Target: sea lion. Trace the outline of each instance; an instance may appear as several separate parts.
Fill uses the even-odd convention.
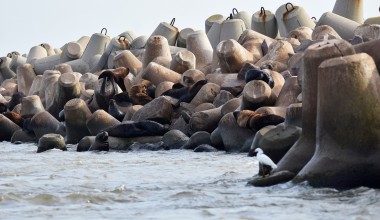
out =
[[[124,83],[124,79],[129,73],[129,68],[121,67],[118,68],[113,70],[105,70],[99,75],[98,80],[103,79],[104,79],[101,87],[100,94],[104,96],[105,94],[105,85],[107,81],[111,81],[115,93],[113,94],[117,94],[117,88],[116,84],[120,87],[122,91],[126,91],[126,88]]]
[[[270,75],[264,71],[256,69],[249,69],[245,74],[245,82],[247,83],[253,80],[261,80],[265,82],[272,88],[274,87],[274,81]]]
[[[240,127],[250,128],[255,130],[257,131],[266,126],[271,125],[276,125],[281,123],[285,120],[283,117],[276,115],[272,114],[268,114],[258,113],[254,111],[248,110],[245,110],[241,111],[235,111],[233,114],[237,122]]]
[[[27,133],[30,134],[34,134],[33,128],[30,123],[31,119],[34,115],[26,115],[22,116],[19,114],[15,112],[6,112],[2,114],[5,116],[20,127]]]
[[[119,121],[122,122],[124,118],[126,113],[120,110],[117,105],[116,101],[113,99],[111,99],[109,103],[108,113]]]
[[[22,128],[23,126],[24,121],[23,117],[19,114],[15,112],[4,112],[3,115],[5,116],[20,127]]]
[[[192,100],[203,86],[209,81],[205,80],[199,80],[191,86],[189,87],[185,87],[183,86],[179,83],[174,84],[172,88],[173,89],[168,90],[163,93],[162,92],[162,96],[169,96],[178,99],[178,102],[172,107],[177,108],[179,107],[181,102],[185,102],[188,103],[192,101]]]
[[[114,137],[130,138],[144,136],[161,136],[165,134],[165,133],[170,130],[165,126],[161,124],[154,121],[148,120],[143,120],[143,121],[121,124],[108,128],[102,131],[108,132],[108,135]]]
[[[142,80],[141,82],[131,87],[129,94],[129,97],[133,104],[136,105],[144,105],[148,103],[154,99],[154,93],[155,87],[150,81],[146,80]]]
[[[109,151],[109,147],[108,136],[109,136],[107,132],[104,131],[96,135],[96,137],[94,143],[92,143],[88,151]]]
[[[14,107],[22,102],[22,98],[25,97],[25,94],[21,92],[17,92],[12,95],[11,99],[8,104],[8,108],[11,112],[12,111]]]
[[[5,103],[0,103],[0,114],[5,113],[3,112],[7,112],[8,107],[7,106]]]

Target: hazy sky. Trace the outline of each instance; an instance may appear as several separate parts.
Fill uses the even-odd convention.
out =
[[[210,15],[217,14],[229,15],[232,9],[236,8],[240,11],[246,11],[252,14],[259,10],[262,6],[274,13],[279,6],[288,2],[281,0],[232,0],[228,1],[222,0],[137,0],[133,1],[127,0],[6,0],[0,0],[1,9],[0,14],[1,27],[0,32],[0,57],[12,51],[17,51],[21,53],[28,53],[30,48],[41,43],[48,43],[54,47],[58,48],[71,41],[79,39],[83,35],[89,36],[100,31],[104,27],[108,29],[108,36],[113,37],[125,31],[130,30],[134,31],[137,35],[150,35],[160,22],[170,22],[172,18],[176,18],[175,26],[181,29],[189,27],[195,29],[204,29],[204,22]],[[292,0],[292,4],[304,7],[311,17],[319,18],[324,12],[332,11],[336,0]],[[364,18],[379,16],[379,2],[374,0],[364,0]]]

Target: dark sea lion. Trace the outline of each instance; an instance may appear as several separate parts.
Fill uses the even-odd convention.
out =
[[[125,91],[123,92],[118,94],[113,97],[115,98],[113,98],[115,102],[118,106],[124,107],[128,107],[133,105],[131,99],[130,101],[129,95],[127,91]]]
[[[132,102],[129,97],[128,92],[125,91],[114,96],[113,99],[110,100],[108,108],[108,113],[115,118],[120,121],[122,121],[124,118],[125,114],[126,113],[121,110],[120,110],[119,106],[121,107],[125,107],[125,108],[129,107],[133,105]]]
[[[181,84],[177,83],[173,85],[172,89],[168,90],[163,93],[162,92],[162,96],[169,96],[178,99],[178,101],[173,107],[177,108],[179,107],[181,102],[186,102],[188,103],[192,101],[192,100],[203,86],[206,84],[207,84],[207,80],[200,80],[196,82],[196,83],[189,87],[186,87],[182,86],[181,88]]]
[[[206,80],[202,80],[198,81],[190,87],[189,92],[180,97],[180,98],[178,102],[178,107],[180,102],[184,102],[188,103],[192,101],[192,100],[197,94],[204,85],[207,84],[208,81]]]
[[[162,93],[161,96],[169,96],[178,99],[180,99],[180,97],[188,93],[190,87],[186,87],[179,83],[175,83],[177,84],[173,84],[172,89],[170,89]]]
[[[247,83],[253,80],[261,80],[265,82],[272,88],[274,87],[274,81],[270,75],[264,71],[256,69],[249,69],[245,74],[245,82]]]
[[[4,103],[0,103],[0,114],[5,113],[3,112],[7,112],[8,106]]]
[[[111,99],[109,103],[108,113],[119,121],[122,122],[126,113],[120,110],[117,105],[115,100],[113,99]]]
[[[98,80],[100,79],[104,79],[101,88],[100,92],[104,97],[105,93],[105,85],[107,81],[111,81],[113,87],[115,92],[114,94],[117,94],[117,88],[116,84],[123,90],[121,91],[126,91],[126,88],[124,83],[124,79],[129,73],[129,68],[121,67],[118,68],[113,70],[105,70],[99,75]]]
[[[17,92],[12,95],[11,99],[8,104],[8,108],[11,112],[15,106],[21,103],[23,97],[25,97],[25,94],[21,92]]]
[[[109,136],[107,132],[103,131],[96,136],[95,141],[91,146],[90,145],[89,151],[109,151],[109,147],[108,136]]]
[[[60,122],[66,121],[65,120],[64,109],[63,109],[59,112],[58,119]],[[91,97],[93,97],[92,95]]]
[[[104,131],[108,132],[108,135],[114,137],[130,138],[134,137],[147,136],[161,136],[165,134],[165,133],[170,130],[165,126],[159,123],[153,121],[147,120],[142,120],[144,121],[130,123],[122,124],[117,125],[106,129]]]

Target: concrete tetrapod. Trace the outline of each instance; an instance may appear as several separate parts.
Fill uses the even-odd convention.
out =
[[[380,77],[372,58],[365,53],[359,54],[337,58],[327,60],[321,64],[318,70],[318,103],[317,146],[314,155],[307,165],[302,169],[296,178],[296,181],[307,180],[312,186],[321,187],[348,188],[362,186],[380,188],[380,131],[379,127],[380,121],[380,111],[378,86],[380,82]]]
[[[170,61],[172,57],[171,58],[170,48],[168,42],[168,41],[165,37],[157,35],[154,35],[149,38],[146,44],[145,48],[145,52],[143,56],[142,65],[143,68],[147,67],[149,63],[153,61],[155,58],[159,57],[163,57],[168,58]]]
[[[310,159],[315,151],[316,141],[317,102],[318,82],[318,67],[323,61],[327,59],[346,55],[350,55],[355,53],[351,45],[347,42],[343,40],[331,40],[312,45],[306,50],[302,60],[303,66],[302,97],[302,134],[300,138],[292,147],[277,165],[278,165],[277,171],[288,170],[294,173],[298,173]]]
[[[77,144],[83,137],[91,135],[86,125],[86,121],[88,120],[91,115],[91,113],[85,102],[82,100],[77,98],[69,101],[65,104],[64,109],[66,128],[66,143],[69,144]]]
[[[363,22],[363,12],[364,0],[336,0],[334,7],[332,12],[339,15],[344,17],[362,24]]]

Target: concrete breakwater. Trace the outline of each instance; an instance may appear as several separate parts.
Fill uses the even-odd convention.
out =
[[[253,15],[234,9],[228,19],[221,15],[213,15],[205,20],[205,30],[179,29],[175,26],[175,20],[160,23],[150,36],[137,36],[130,30],[112,38],[108,37],[106,28],[90,37],[84,36],[57,49],[45,43],[31,48],[28,54],[24,56],[14,51],[1,59],[1,83],[0,99],[3,115],[0,115],[1,141],[38,143],[39,152],[51,148],[65,149],[63,141],[67,144],[77,144],[77,151],[96,150],[116,150],[125,151],[139,149],[157,150],[162,149],[190,149],[198,152],[223,150],[229,152],[248,152],[259,147],[278,164],[271,176],[259,179],[253,185],[267,185],[284,181],[283,172],[287,171],[286,180],[291,179],[298,182],[308,180],[313,186],[353,187],[361,185],[375,187],[380,187],[379,164],[380,158],[378,134],[379,115],[378,72],[380,58],[376,48],[379,44],[380,26],[376,24],[362,24],[361,1],[338,1],[332,13],[327,11],[318,21],[314,21],[302,7],[288,3],[280,6],[275,13],[262,9]]]

